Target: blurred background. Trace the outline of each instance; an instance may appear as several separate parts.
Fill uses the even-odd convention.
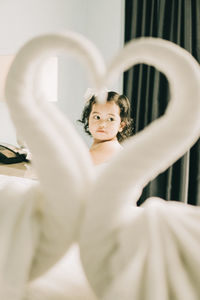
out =
[[[200,0],[194,0],[79,0],[0,0],[0,64],[6,56],[13,56],[23,44],[35,36],[45,33],[70,30],[80,33],[93,42],[102,54],[106,62],[111,61],[112,57],[128,42],[133,39],[145,36],[153,36],[171,41],[184,48],[194,56],[196,60],[200,63]],[[163,115],[170,99],[170,93],[167,78],[151,66],[140,64],[131,68],[123,74],[113,86],[108,88],[124,93],[130,100],[134,125],[135,134],[142,130],[151,122]],[[185,155],[146,186],[140,199],[138,205],[142,204],[148,197],[153,196],[161,197],[167,200],[173,200],[187,202],[194,205],[200,205],[200,139]],[[84,94],[87,88],[91,86],[85,69],[75,60],[71,57],[58,57],[57,65],[53,67],[56,72],[56,94],[55,103],[72,122],[88,145],[91,143],[91,139],[84,132],[81,125],[76,122],[80,117],[84,104]],[[9,143],[16,144],[16,133],[9,116],[5,100],[0,99],[0,141]],[[3,69],[1,63],[0,68],[0,76]],[[47,86],[50,79],[48,77]]]
[[[29,40],[34,37],[41,34],[69,30],[75,31],[82,34],[93,42],[102,54],[107,63],[123,46],[124,42],[124,0],[103,0],[99,1],[89,0],[17,0],[0,0],[0,57],[10,56],[15,55],[18,50]],[[81,125],[76,122],[80,117],[84,104],[83,96],[88,86],[92,87],[87,77],[87,72],[75,59],[70,56],[68,57],[59,57],[57,69],[57,100],[56,104],[67,116],[74,124],[82,136],[86,143],[90,143],[90,139],[84,132]],[[16,145],[16,135],[15,130],[9,116],[5,101],[0,101],[0,141]],[[112,87],[117,91],[122,91],[122,78]]]

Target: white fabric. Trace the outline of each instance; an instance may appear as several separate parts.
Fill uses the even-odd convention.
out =
[[[36,186],[31,184],[25,188],[14,188],[10,184],[0,192],[0,214],[10,218],[3,217],[0,224],[2,253],[0,263],[0,271],[2,298],[8,300],[23,299],[25,284],[33,278],[38,278],[28,290],[26,300],[59,300],[66,296],[70,299],[83,299],[84,292],[87,300],[94,297],[87,283],[86,276],[98,299],[108,300],[117,299],[151,300],[184,299],[196,300],[200,298],[200,293],[197,280],[200,274],[199,255],[200,243],[198,225],[200,218],[199,209],[177,203],[167,203],[163,200],[149,200],[142,209],[134,206],[145,185],[187,151],[200,135],[200,67],[190,54],[172,43],[160,39],[144,38],[130,42],[113,61],[106,70],[104,62],[96,48],[87,39],[69,31],[67,34],[55,34],[38,37],[27,43],[18,53],[9,71],[6,86],[6,95],[10,112],[17,129],[31,151],[39,182]],[[157,120],[136,136],[128,140],[124,149],[96,177],[87,148],[72,126],[60,112],[44,101],[37,88],[37,67],[43,58],[58,50],[75,55],[85,63],[91,77],[94,88],[99,91],[113,82],[116,76],[134,64],[143,63],[153,65],[165,74],[169,80],[171,92],[171,101],[164,116]],[[39,278],[45,272],[55,264],[74,242],[79,242],[81,263],[76,248],[72,248],[72,258],[68,253],[66,259],[48,273]],[[69,282],[64,270],[71,269],[72,261],[78,273],[77,282],[74,274]],[[23,248],[23,261],[17,245],[18,239]],[[81,286],[83,293],[74,293]],[[11,201],[15,202],[15,206],[11,208]],[[74,282],[72,290],[67,288]],[[4,267],[9,258],[9,263]]]
[[[25,180],[15,177],[4,176],[0,175],[0,234],[1,238],[0,249],[0,299],[22,299],[24,286],[28,278],[32,261],[36,252],[40,233],[40,218],[38,214],[40,208],[37,205],[42,199],[38,190],[38,184],[31,180]]]
[[[71,299],[82,300],[84,299],[89,300],[97,300],[97,299],[88,282],[81,264],[78,245],[74,244],[59,262],[48,272],[43,276],[27,285],[25,299],[23,300],[73,300]]]
[[[81,265],[79,254],[79,249],[77,244],[72,245],[67,253],[52,269],[37,280],[33,281],[28,287],[26,284],[30,275],[30,270],[38,267],[38,258],[41,254],[41,248],[45,256],[50,253],[56,255],[59,248],[56,242],[48,241],[48,237],[43,234],[47,231],[47,228],[42,229],[43,210],[45,205],[45,200],[41,193],[41,188],[38,181],[11,176],[0,175],[0,232],[1,236],[0,251],[0,299],[17,299],[42,300],[46,299],[57,300],[80,299],[95,300],[96,298],[91,289],[88,283]],[[59,218],[51,214],[51,225],[59,230]],[[47,205],[45,208],[45,214],[51,213]],[[64,232],[55,232],[63,237]],[[67,227],[67,219],[65,225]]]
[[[121,212],[121,219],[113,220],[112,229],[106,224],[107,231],[102,229],[98,218],[88,234],[89,236],[94,230],[93,241],[92,245],[87,243],[87,256],[84,251],[83,259],[85,268],[90,276],[89,279],[101,299],[122,299],[126,300],[135,299],[146,299],[150,300],[159,299],[199,299],[200,293],[199,279],[200,277],[200,257],[199,253],[200,245],[200,232],[199,228],[200,218],[200,208],[198,208],[175,202],[166,202],[160,199],[148,199],[143,206],[139,208],[133,207],[127,207],[127,212]],[[102,217],[100,213],[99,218]]]

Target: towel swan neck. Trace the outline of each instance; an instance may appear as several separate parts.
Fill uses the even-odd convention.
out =
[[[140,63],[144,63],[153,66],[166,75],[169,82],[170,92],[171,97],[168,106],[164,115],[153,122],[137,135],[127,141],[125,149],[113,163],[113,166],[106,171],[110,174],[102,174],[102,182],[106,176],[111,177],[111,172],[115,173],[113,181],[118,187],[114,196],[121,194],[126,193],[129,188],[133,189],[133,181],[137,188],[140,183],[140,192],[145,185],[151,180],[166,169],[179,158],[195,143],[199,136],[200,132],[200,122],[199,118],[200,106],[199,98],[200,92],[199,80],[200,76],[199,65],[189,52],[171,42],[155,38],[141,38],[127,44],[123,50],[113,61],[108,68],[105,81],[112,82],[118,73],[124,71],[134,65]],[[115,182],[123,182],[123,187]],[[126,180],[122,179],[126,176]]]

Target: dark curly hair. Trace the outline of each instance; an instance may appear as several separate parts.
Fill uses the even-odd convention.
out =
[[[117,138],[119,142],[121,142],[125,140],[125,139],[133,134],[133,120],[130,116],[130,103],[128,99],[125,95],[121,95],[113,91],[109,91],[107,97],[107,101],[114,101],[116,105],[118,105],[120,109],[120,112],[121,122],[124,122],[125,126],[124,126],[122,131],[117,133]],[[97,102],[96,96],[94,94],[87,102],[82,113],[81,119],[77,121],[79,121],[84,125],[84,129],[87,134],[91,135],[90,131],[89,130],[89,117],[92,110],[92,106]]]

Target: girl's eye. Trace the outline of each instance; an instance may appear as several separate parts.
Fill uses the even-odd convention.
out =
[[[112,121],[111,122],[115,120],[113,119],[115,118],[112,117],[108,118],[108,121]]]
[[[100,118],[100,116],[99,115],[95,115],[92,117],[96,120],[99,120]]]

